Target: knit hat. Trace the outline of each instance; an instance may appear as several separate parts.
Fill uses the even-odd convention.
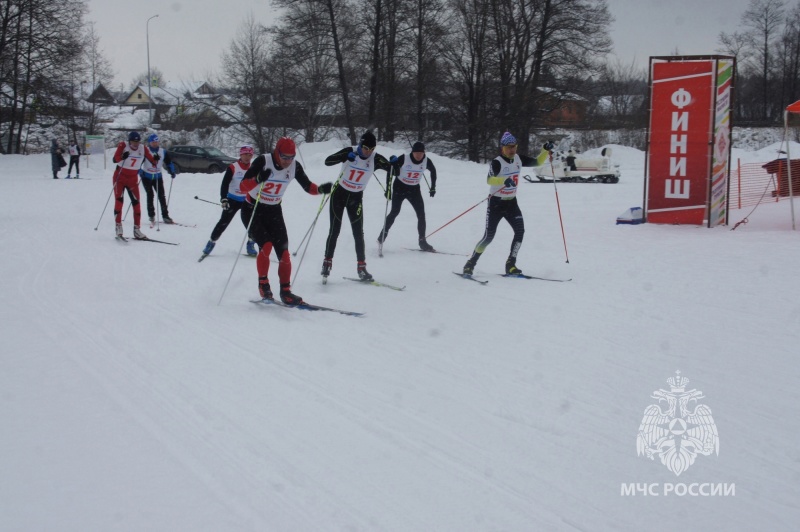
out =
[[[425,146],[423,143],[418,141],[413,144],[411,152],[425,152]]]
[[[510,132],[506,131],[502,136],[500,141],[500,145],[503,146],[516,145],[518,144],[517,140]]]
[[[360,145],[370,148],[375,148],[377,144],[376,138],[374,134],[370,131],[366,131],[361,137],[360,141]]]
[[[291,157],[293,158],[296,154],[296,147],[294,142],[291,138],[287,137],[282,137],[277,141],[274,155],[277,160],[281,155],[287,157]]]
[[[242,147],[241,145],[239,152],[240,156],[246,154],[254,155],[254,148],[250,145],[243,145]]]
[[[148,143],[159,142],[160,139],[159,138],[157,134],[150,134],[147,139]]]

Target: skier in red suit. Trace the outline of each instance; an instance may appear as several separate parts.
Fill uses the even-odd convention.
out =
[[[128,140],[120,142],[111,160],[117,165],[113,175],[115,202],[114,210],[116,225],[116,237],[123,238],[122,215],[124,192],[127,189],[134,212],[134,230],[133,234],[135,239],[144,239],[148,238],[140,231],[141,208],[139,198],[138,172],[145,158],[155,166],[160,158],[158,154],[153,155],[146,146],[141,144],[141,135],[135,131],[131,131],[128,135]]]

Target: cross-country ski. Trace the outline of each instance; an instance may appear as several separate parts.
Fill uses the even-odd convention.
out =
[[[399,286],[392,285],[374,280],[364,280],[357,278],[343,277],[343,279],[360,283],[365,284],[382,287],[388,288],[393,290],[400,291],[405,290],[406,286],[399,287]]]
[[[484,285],[488,284],[489,280],[484,280],[478,279],[469,274],[465,274],[456,272],[452,272],[456,275],[464,279],[470,280]]]
[[[527,279],[547,281],[556,282],[568,282],[573,280],[570,278],[566,279],[552,278],[540,277],[519,273],[517,274],[497,274],[503,277],[514,278]]]
[[[365,315],[364,313],[344,310],[305,303],[297,305],[289,305],[277,300],[260,299],[258,300],[250,300],[251,303],[270,306],[275,306],[288,309],[294,309],[312,311],[323,311],[332,312],[355,317],[360,317]]]

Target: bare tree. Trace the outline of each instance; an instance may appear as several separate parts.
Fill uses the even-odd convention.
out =
[[[456,145],[460,146],[470,161],[481,161],[489,129],[487,112],[488,90],[488,79],[487,66],[491,46],[489,42],[491,18],[490,13],[494,4],[489,0],[449,0],[448,7],[453,14],[451,32],[443,49],[443,55],[446,61],[451,108],[458,126],[452,131]],[[461,139],[465,139],[463,146]]]
[[[293,0],[290,9],[286,9],[279,25],[269,31],[280,38],[275,39],[274,63],[280,67],[273,72],[280,72],[280,94],[292,95],[285,103],[294,105],[303,110],[299,118],[305,133],[306,143],[315,141],[319,129],[330,124],[331,114],[335,112],[334,103],[338,101],[338,78],[332,73],[336,71],[336,63],[333,42],[329,30],[327,14],[319,9],[320,5],[318,0]]]
[[[87,24],[82,45],[83,55],[83,64],[82,73],[84,77],[89,83],[91,92],[101,84],[107,85],[114,79],[114,72],[110,62],[105,56],[100,46],[100,38],[95,28],[95,23],[91,22]],[[97,107],[94,101],[92,101],[87,126],[87,134],[94,134],[97,121]]]
[[[635,59],[626,64],[618,59],[608,63],[604,66],[599,79],[600,91],[607,100],[609,107],[603,111],[618,124],[626,124],[631,125],[636,114],[641,111],[641,107],[646,91],[647,73],[645,69],[637,67]]]
[[[0,126],[9,134],[4,149],[8,152],[20,153],[23,128],[30,117],[30,110],[52,117],[56,122],[69,123],[72,116],[70,104],[72,97],[69,81],[74,63],[73,58],[80,54],[80,31],[84,14],[87,8],[85,0],[28,0],[18,1],[11,0],[0,3],[0,21],[3,25],[0,35],[0,79],[2,83],[2,103],[9,111],[0,118]]]
[[[165,77],[164,73],[157,67],[154,66],[150,68],[150,85],[153,87],[163,87],[167,86],[168,81]],[[131,80],[130,85],[130,90],[132,90],[139,86],[148,86],[148,71],[143,71]]]
[[[748,52],[754,64],[758,65],[758,69],[760,80],[760,107],[761,117],[765,119],[769,118],[770,110],[770,93],[769,88],[771,72],[774,67],[771,50],[776,44],[779,32],[784,20],[785,0],[751,0],[747,9],[741,17],[741,25],[746,28],[744,32],[749,46]]]
[[[243,21],[229,47],[222,57],[222,67],[223,75],[219,81],[219,86],[229,93],[234,101],[240,101],[244,108],[236,106],[217,106],[215,110],[242,129],[242,134],[253,142],[262,153],[268,152],[271,144],[270,131],[267,125],[269,96],[264,83],[270,78],[270,40],[266,28],[255,21],[251,13]]]

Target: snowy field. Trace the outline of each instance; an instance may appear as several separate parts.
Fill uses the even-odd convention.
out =
[[[238,255],[245,230],[236,218],[205,262],[196,262],[221,210],[194,197],[217,201],[221,175],[182,174],[172,182],[170,213],[174,220],[198,227],[142,227],[147,235],[179,245],[115,241],[111,204],[94,231],[111,191],[111,171],[94,159],[80,181],[51,179],[49,155],[0,156],[0,339],[0,531],[124,531],[336,531],[798,530],[800,507],[800,363],[800,231],[792,232],[789,201],[760,206],[736,232],[729,229],[750,211],[732,211],[730,227],[615,226],[615,218],[629,207],[642,205],[644,152],[614,145],[622,176],[620,184],[559,184],[558,189],[569,257],[567,264],[552,184],[521,184],[519,196],[527,231],[517,264],[528,274],[573,279],[566,283],[500,278],[512,234],[505,222],[475,270],[486,286],[455,277],[483,232],[485,202],[428,239],[435,248],[464,256],[415,253],[417,220],[406,202],[379,259],[376,241],[386,204],[377,181],[368,186],[364,202],[368,268],[377,280],[408,287],[402,292],[342,280],[355,274],[355,252],[349,228],[343,227],[329,284],[322,286],[319,275],[328,223],[326,207],[312,236],[293,288],[310,303],[366,312],[363,318],[250,304],[258,296],[255,260]],[[645,410],[678,369],[701,392],[719,431],[719,454],[701,455],[679,478],[657,460],[637,455],[636,438]],[[486,197],[485,166],[430,155],[440,172],[436,198],[425,196],[429,233]],[[294,183],[283,199],[292,251],[296,250],[321,203]],[[339,167],[325,168],[322,159],[342,146],[332,142],[301,146],[302,162],[315,183],[335,179]],[[777,145],[758,153],[734,151],[744,162],[771,161]],[[399,146],[377,148],[385,156],[402,153]],[[624,491],[633,483],[651,493]],[[129,213],[124,230],[130,237],[133,223]],[[278,286],[274,261],[270,280]],[[729,492],[708,494],[721,485]]]

